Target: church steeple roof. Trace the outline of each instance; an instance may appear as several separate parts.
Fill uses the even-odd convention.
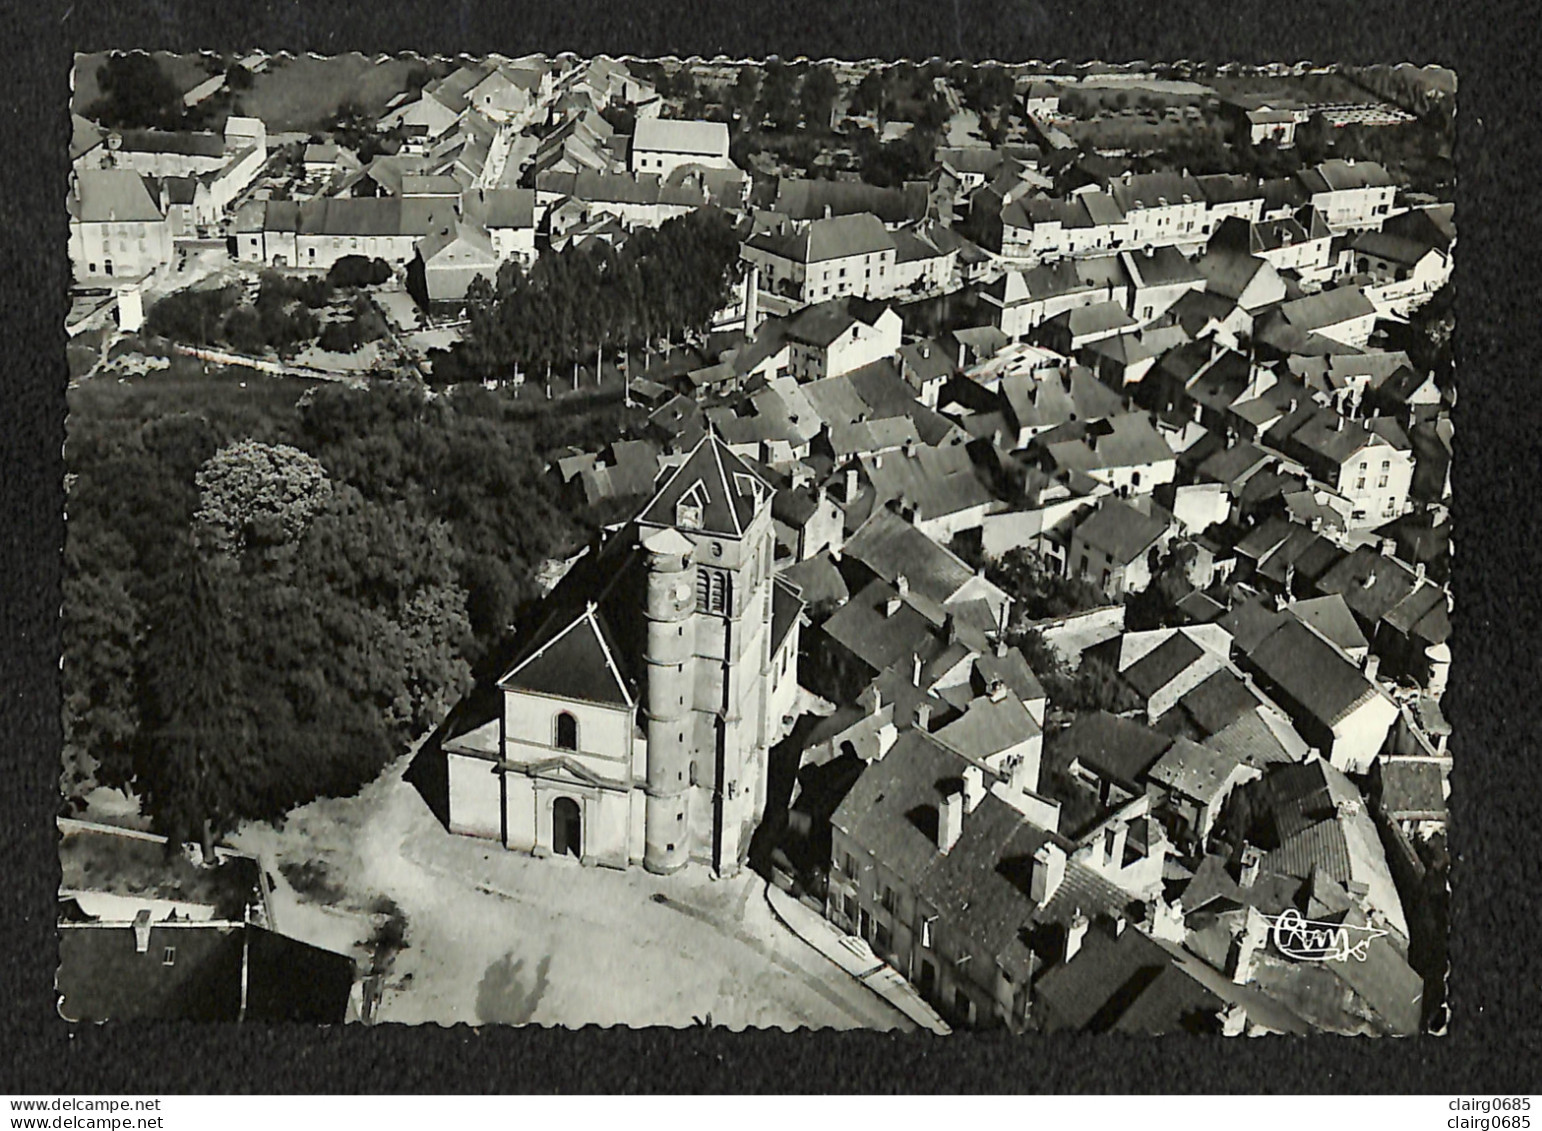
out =
[[[712,433],[701,440],[679,468],[667,478],[652,500],[637,517],[638,524],[692,530],[735,538],[741,538],[761,506],[768,504],[775,490],[764,478]]]

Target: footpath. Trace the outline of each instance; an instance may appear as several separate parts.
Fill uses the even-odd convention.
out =
[[[769,882],[765,886],[765,898],[775,918],[785,927],[837,965],[854,979],[887,1001],[921,1027],[939,1035],[951,1034],[951,1028],[898,971],[876,957],[866,943],[843,933],[826,919],[794,897]]]

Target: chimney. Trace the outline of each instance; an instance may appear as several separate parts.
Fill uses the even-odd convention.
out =
[[[902,603],[901,599],[897,596],[887,599],[885,617],[892,617],[897,614],[901,607]]]
[[[920,654],[913,655],[913,676],[912,680],[913,686],[921,687],[923,675],[923,662]]]
[[[1041,909],[1053,898],[1064,878],[1066,863],[1065,851],[1057,844],[1047,841],[1034,853],[1030,884],[1030,896]]]
[[[1367,652],[1364,663],[1364,673],[1367,680],[1375,682],[1378,677],[1380,657],[1371,652]]]
[[[932,705],[930,701],[923,701],[915,707],[915,727],[923,731],[929,731],[932,711]]]
[[[948,853],[960,839],[965,808],[965,798],[963,792],[948,795],[939,806],[938,831],[938,849],[944,854]]]
[[[965,806],[966,813],[971,813],[975,810],[985,794],[985,788],[982,769],[974,764],[965,769],[963,775]]]
[[[991,702],[996,703],[1002,702],[1006,699],[1008,689],[1003,680],[997,678],[990,681],[988,688],[988,692]]]
[[[844,493],[845,501],[849,504],[855,501],[858,489],[858,472],[856,468],[848,468],[845,475]]]
[[[898,574],[895,579],[895,587],[897,592],[900,597],[905,597],[909,595],[910,589],[908,578],[903,574]]]
[[[1426,564],[1423,562],[1417,562],[1415,565],[1415,584],[1424,582],[1426,578]]]
[[[1117,821],[1113,824],[1105,827],[1101,838],[1104,862],[1106,867],[1114,871],[1122,870],[1128,835],[1128,825],[1122,821]]]
[[[883,704],[883,696],[880,688],[875,685],[871,689],[871,702],[870,715],[876,716],[881,711]]]
[[[1395,538],[1386,537],[1380,540],[1379,550],[1381,555],[1387,557],[1396,557],[1397,545]]]
[[[1090,926],[1087,918],[1079,908],[1067,927],[1065,954],[1065,962],[1069,963],[1078,954]]]
[[[995,653],[998,658],[1005,658],[1009,650],[1008,644],[1004,638],[998,638],[995,647]]]
[[[147,952],[149,946],[151,930],[151,910],[147,908],[138,911],[133,921],[136,954],[143,954]]]
[[[1263,853],[1260,849],[1252,845],[1246,845],[1242,851],[1239,884],[1243,888],[1251,887],[1255,884],[1260,873]]]

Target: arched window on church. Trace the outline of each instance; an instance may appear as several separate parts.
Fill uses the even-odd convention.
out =
[[[555,721],[555,746],[561,749],[573,751],[578,750],[578,722],[575,716],[565,711],[557,715]]]

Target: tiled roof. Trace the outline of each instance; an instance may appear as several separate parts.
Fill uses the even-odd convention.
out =
[[[127,223],[158,222],[164,218],[145,180],[136,172],[126,169],[85,169],[77,175],[71,202],[73,218],[85,223]]]
[[[812,263],[894,250],[893,238],[879,219],[870,213],[860,213],[812,221],[804,231],[785,235],[768,234],[752,237],[747,245],[803,263]]]
[[[1225,752],[1198,744],[1179,736],[1168,750],[1147,772],[1148,778],[1176,793],[1204,804],[1214,801],[1231,780],[1240,763]]]
[[[1203,744],[1234,759],[1261,770],[1273,765],[1298,762],[1308,754],[1308,746],[1285,720],[1268,707],[1256,706],[1204,740]]]
[[[1444,772],[1439,763],[1423,760],[1384,758],[1377,765],[1380,782],[1380,803],[1392,819],[1444,819],[1448,810],[1443,788]]]
[[[1286,610],[1314,629],[1342,650],[1348,651],[1368,648],[1368,642],[1359,627],[1349,607],[1340,594],[1331,594],[1326,596],[1293,602]]]
[[[727,157],[729,150],[729,129],[724,122],[674,120],[654,117],[639,119],[636,123],[632,145],[634,151],[663,152],[718,157]]]
[[[1088,545],[1106,552],[1115,565],[1128,565],[1145,552],[1168,531],[1170,523],[1138,511],[1128,504],[1116,499],[1107,499],[1075,529],[1075,537]]]
[[[1175,631],[1164,641],[1122,671],[1122,676],[1143,698],[1148,699],[1170,683],[1207,653],[1184,632]]]
[[[1104,711],[1080,716],[1057,737],[1057,756],[1068,762],[1073,758],[1092,771],[1129,787],[1138,787],[1149,769],[1173,743],[1171,738],[1138,722],[1121,718]]]

